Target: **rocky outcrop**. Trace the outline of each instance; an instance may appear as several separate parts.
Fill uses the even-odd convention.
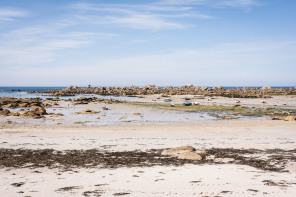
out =
[[[45,108],[43,107],[33,107],[32,110],[26,111],[21,112],[20,115],[20,116],[25,117],[29,117],[40,118],[47,114]]]
[[[119,103],[121,103],[121,101],[113,99],[102,99],[95,97],[82,97],[75,99],[71,99],[70,101],[76,105],[81,104],[87,104],[93,102],[108,104]]]
[[[19,99],[10,97],[6,97],[4,98],[0,98],[0,106],[6,106],[8,108],[28,107],[37,106],[42,106],[42,102],[41,99],[34,98],[30,99]]]
[[[55,96],[70,96],[78,94],[87,94],[110,95],[126,96],[145,95],[157,94],[170,95],[185,95],[189,94],[192,95],[215,96],[220,96],[234,98],[269,98],[269,95],[296,95],[296,89],[290,88],[291,89],[276,88],[272,88],[265,86],[261,88],[249,88],[247,87],[239,89],[226,89],[222,86],[214,87],[212,88],[195,86],[189,83],[188,85],[177,87],[168,86],[160,88],[155,85],[149,85],[142,87],[133,86],[127,87],[94,87],[82,88],[75,86],[71,86],[62,90],[50,90],[42,92],[37,92],[40,93],[49,93]]]

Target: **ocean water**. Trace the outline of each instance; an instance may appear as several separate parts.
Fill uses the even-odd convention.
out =
[[[6,97],[23,98],[28,98],[45,97],[43,96],[47,94],[30,94],[27,92],[38,91],[45,91],[51,89],[63,89],[67,87],[16,87],[10,86],[12,87],[0,87],[0,98]],[[18,90],[16,91],[11,91],[13,90]]]
[[[45,93],[34,93],[32,94],[27,92],[40,91],[44,91],[52,89],[55,89],[60,90],[65,88],[67,87],[15,87],[1,87],[0,85],[0,98],[8,97],[19,98],[39,98],[43,99],[50,98],[55,98]],[[126,100],[137,99],[133,97],[127,97],[111,96],[107,96],[92,94],[78,94],[78,95],[66,97],[58,97],[61,99],[65,99],[65,100],[73,98],[78,98],[83,96],[86,97],[95,97],[105,99],[109,99]],[[87,87],[82,87],[85,88]]]
[[[51,89],[55,89],[60,90],[65,88],[67,87],[33,87],[9,86],[3,87],[5,86],[0,87],[0,98],[6,97],[23,98],[37,98],[35,97],[44,98],[49,98],[48,94],[40,94],[38,93],[30,94],[27,92],[40,91],[45,91]],[[77,98],[83,96],[89,97],[108,98],[121,99],[125,99],[127,100],[131,98],[129,97],[105,96],[89,94],[87,95],[77,95],[73,97],[61,97],[62,99]],[[296,86],[272,86],[272,88],[282,88],[286,89],[290,88],[294,88]],[[226,89],[235,89],[239,88],[240,89],[244,87],[240,86],[236,87],[234,86],[223,87]],[[263,86],[251,86],[248,88],[260,88]],[[208,88],[212,88],[212,86],[208,86]],[[18,90],[16,91],[11,91],[13,90]],[[164,87],[159,87],[162,88]]]

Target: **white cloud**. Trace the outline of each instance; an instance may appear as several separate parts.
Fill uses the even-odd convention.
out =
[[[154,1],[149,3],[127,4],[118,4],[114,3],[104,4],[76,3],[68,7],[77,11],[76,16],[79,19],[85,22],[99,24],[111,24],[134,28],[143,29],[161,30],[166,29],[181,29],[193,26],[192,24],[185,23],[182,19],[186,18],[195,19],[210,19],[215,17],[208,14],[202,13],[203,8],[238,8],[249,9],[254,6],[258,6],[260,4],[255,0],[164,0],[160,1]]]
[[[18,29],[8,32],[4,34],[0,34],[0,60],[2,64],[0,66],[21,67],[29,67],[33,65],[38,65],[54,61],[62,52],[60,51],[77,49],[81,49],[92,44],[96,41],[105,38],[119,36],[115,34],[102,33],[96,32],[77,32],[65,31],[64,29],[68,25],[56,24],[49,24],[45,26],[41,26],[29,27]]]
[[[30,14],[26,11],[14,8],[0,8],[0,23],[3,22],[14,21],[15,19],[16,18],[25,17],[29,15]]]
[[[131,5],[125,4],[98,4],[77,3],[69,7],[79,11],[76,15],[77,18],[83,21],[91,23],[100,24],[114,24],[127,27],[142,29],[162,30],[165,29],[180,29],[185,28],[191,26],[190,24],[185,24],[179,19],[188,18],[210,19],[211,16],[204,14],[200,13],[195,10],[190,6],[182,6],[168,5],[156,3],[144,4]]]

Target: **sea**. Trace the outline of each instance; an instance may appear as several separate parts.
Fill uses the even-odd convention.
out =
[[[46,93],[31,93],[29,92],[40,91],[46,91],[52,89],[60,90],[65,88],[67,87],[33,87],[13,86],[9,86],[3,87],[5,86],[0,86],[0,98],[8,97],[19,98],[39,98],[43,99],[50,98],[55,98]],[[91,94],[78,94],[74,96],[69,96],[61,97],[59,98],[65,100],[69,99],[83,97],[81,96],[88,97],[94,97],[106,99],[128,100],[132,99],[132,97],[109,96],[92,94]],[[83,87],[81,88],[85,88],[87,87]]]
[[[67,87],[34,87],[14,86],[0,86],[0,98],[6,97],[23,98],[42,98],[42,99],[51,97],[48,94],[44,93],[30,93],[28,92],[39,91],[44,91],[52,89],[60,90],[65,88]],[[85,94],[81,94],[70,97],[61,97],[61,99],[77,98],[82,96],[89,97],[94,97],[110,99],[112,98],[117,99],[123,99],[127,100],[130,98],[128,97],[108,96],[90,94],[84,95]],[[224,87],[224,89],[240,89],[247,86],[227,86],[229,87]],[[295,86],[270,86],[273,88],[282,88],[284,89],[295,88]],[[263,86],[251,86],[248,88],[260,88]],[[212,88],[212,86],[208,86],[208,88]],[[85,88],[87,87],[83,87],[81,88]],[[162,88],[164,87],[159,87]]]

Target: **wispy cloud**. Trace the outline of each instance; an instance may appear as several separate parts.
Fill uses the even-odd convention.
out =
[[[180,29],[185,28],[192,25],[188,24],[185,24],[178,19],[189,18],[210,19],[211,16],[204,14],[200,13],[195,10],[190,6],[181,6],[160,4],[156,3],[144,4],[131,5],[121,4],[96,4],[80,3],[76,3],[69,7],[79,11],[76,16],[80,19],[86,22],[100,24],[111,24],[128,27],[139,29],[150,29],[154,30],[171,29]]]
[[[66,38],[73,37],[78,37],[82,38],[91,37],[116,37],[120,35],[118,34],[111,33],[107,33],[91,32],[66,32],[68,33],[56,34],[56,36],[61,37],[68,37]]]
[[[110,24],[139,29],[161,30],[166,29],[181,29],[194,26],[189,23],[185,23],[183,19],[209,19],[214,18],[214,16],[201,12],[204,8],[238,8],[249,9],[260,4],[255,0],[163,0],[161,1],[151,1],[150,3],[126,4],[117,4],[113,3],[107,4],[79,3],[72,4],[72,5],[68,7],[77,11],[76,16],[79,19],[85,22],[99,24]]]
[[[29,27],[17,29],[0,35],[0,59],[2,66],[19,67],[21,66],[28,67],[54,61],[59,55],[61,51],[66,50],[81,49],[92,44],[101,39],[118,36],[117,34],[102,33],[96,32],[75,32],[64,30],[69,25],[60,23],[56,24],[53,23],[46,26],[41,25],[39,26]]]
[[[260,5],[261,4],[257,1],[259,0],[164,0],[157,3],[159,4],[166,5],[170,5],[189,6],[199,6],[218,7],[226,7],[243,8],[247,8]]]
[[[176,29],[185,28],[186,26],[180,23],[168,21],[163,19],[158,16],[149,14],[137,14],[139,13],[124,17],[114,17],[110,16],[105,18],[108,22],[106,23],[116,24],[130,27],[134,28],[147,29],[159,30],[160,29]]]
[[[14,8],[0,8],[0,24],[1,22],[5,22],[14,21],[16,17],[17,18],[25,17],[29,15],[29,12],[27,11]]]

